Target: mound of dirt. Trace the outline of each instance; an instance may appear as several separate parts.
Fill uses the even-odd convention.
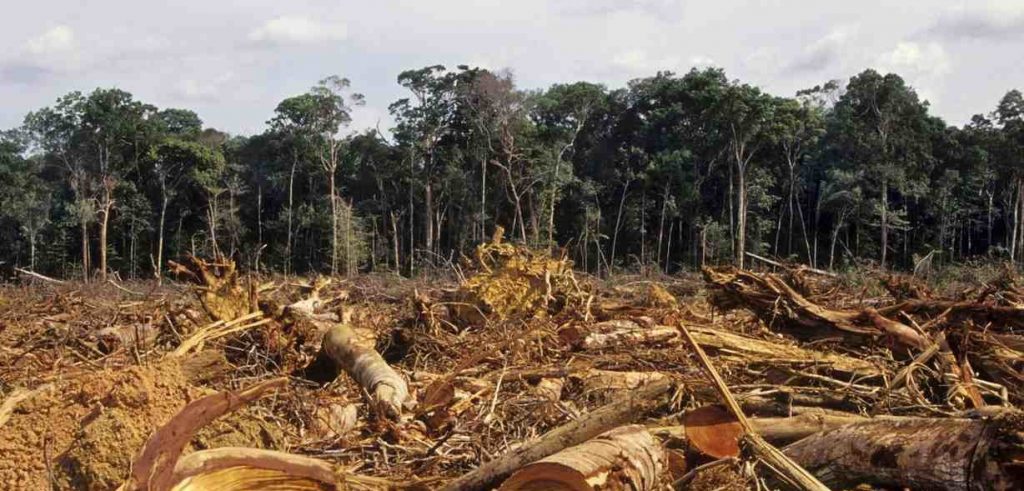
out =
[[[177,363],[164,363],[148,366],[138,366],[117,370],[105,369],[55,383],[48,389],[21,403],[3,429],[3,436],[0,440],[0,481],[14,489],[45,489],[55,485],[61,488],[90,489],[113,489],[123,482],[135,453],[154,429],[165,422],[190,400],[202,394],[199,389],[190,386]]]

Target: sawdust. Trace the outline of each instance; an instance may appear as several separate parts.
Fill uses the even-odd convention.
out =
[[[134,454],[153,430],[175,414],[186,402],[199,395],[199,390],[189,386],[176,363],[162,363],[157,365],[133,367],[120,370],[107,369],[55,383],[54,388],[20,404],[0,437],[0,482],[13,489],[44,489],[54,485],[63,488],[90,489],[108,489],[116,487],[125,477]]]

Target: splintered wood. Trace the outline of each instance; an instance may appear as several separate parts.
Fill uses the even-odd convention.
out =
[[[909,276],[876,276],[878,297],[867,298],[841,276],[757,257],[779,273],[717,268],[679,277],[598,279],[578,276],[563,257],[501,241],[500,235],[462,262],[457,279],[404,280],[388,274],[346,278],[259,278],[242,274],[231,260],[188,258],[171,265],[186,285],[40,283],[31,289],[0,288],[0,382],[0,481],[17,490],[46,488],[191,490],[228,489],[658,490],[667,489],[898,489],[1007,490],[1024,488],[1024,328],[1024,294],[1012,272],[965,291],[947,292]]]

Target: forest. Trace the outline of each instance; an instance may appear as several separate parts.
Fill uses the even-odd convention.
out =
[[[157,108],[116,87],[69,93],[27,115],[22,126],[3,132],[0,142],[0,259],[14,266],[61,278],[160,278],[168,259],[186,255],[231,257],[245,270],[259,272],[352,274],[369,271],[395,271],[407,276],[452,263],[503,226],[510,240],[541,248],[561,248],[580,270],[603,276],[618,271],[677,271],[730,262],[742,267],[752,253],[832,270],[868,264],[899,271],[978,258],[1016,261],[1024,252],[1024,100],[1014,89],[959,128],[929,113],[929,105],[898,75],[866,70],[844,82],[832,81],[784,97],[730,78],[719,68],[694,69],[682,75],[664,71],[614,89],[588,82],[558,84],[537,91],[518,88],[512,73],[459,66],[452,70],[439,65],[399,73],[397,82],[409,95],[389,105],[395,127],[356,131],[350,129],[351,111],[365,101],[345,77],[329,76],[304,93],[281,100],[259,135],[232,135],[204,125],[200,115],[186,108]]]

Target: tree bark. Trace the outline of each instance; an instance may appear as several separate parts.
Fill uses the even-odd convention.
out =
[[[884,487],[961,490],[1020,489],[1024,482],[1020,467],[1023,462],[1020,441],[1023,426],[1020,413],[987,420],[910,418],[900,419],[883,419],[851,424],[805,438],[785,448],[784,453],[814,474],[830,487],[845,489],[867,483]]]
[[[284,272],[286,276],[291,272],[293,241],[293,209],[294,187],[294,181],[297,164],[297,151],[293,151],[293,160],[289,176],[288,193],[287,224],[286,247],[284,261]]]
[[[114,204],[112,196],[110,196],[110,191],[105,191],[105,199],[102,211],[103,215],[100,225],[99,238],[100,266],[100,277],[101,281],[106,281],[107,277],[107,245],[109,217]]]

